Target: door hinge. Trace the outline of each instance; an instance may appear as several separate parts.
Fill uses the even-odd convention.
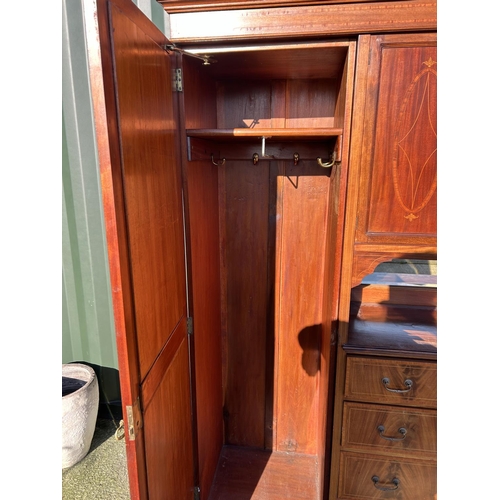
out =
[[[181,92],[183,91],[182,68],[175,68],[173,71],[173,87],[174,91]]]
[[[200,495],[201,491],[199,486],[195,486],[194,489],[194,500],[200,500]]]
[[[135,440],[136,436],[143,425],[142,415],[139,398],[138,397],[132,406],[126,406],[127,425],[128,431],[129,440]]]
[[[191,317],[187,317],[187,331],[188,335],[192,336],[194,332],[193,323],[193,318]]]

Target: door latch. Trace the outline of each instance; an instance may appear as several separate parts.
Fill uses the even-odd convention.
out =
[[[143,424],[142,414],[140,406],[140,401],[138,397],[132,406],[126,406],[127,424],[129,440],[135,440],[136,437]]]

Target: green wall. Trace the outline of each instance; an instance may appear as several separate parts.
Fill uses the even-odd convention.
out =
[[[101,393],[101,416],[106,416],[106,407],[114,414],[119,413],[120,401],[117,357],[104,224],[95,133],[91,100],[82,5],[82,0],[63,0],[62,17],[62,200],[62,363],[84,362],[93,366],[98,376]],[[164,32],[168,27],[168,18],[159,4],[154,0],[138,0],[134,1],[148,17]]]

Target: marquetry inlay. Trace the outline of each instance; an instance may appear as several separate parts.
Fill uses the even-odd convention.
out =
[[[408,88],[401,104],[395,133],[392,170],[396,199],[405,212],[404,217],[410,222],[418,218],[419,214],[429,201],[436,190],[437,176],[437,124],[436,95],[437,72],[434,68],[437,62],[430,58],[422,63],[424,67],[414,78]]]

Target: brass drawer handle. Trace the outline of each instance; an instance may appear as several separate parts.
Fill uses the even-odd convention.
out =
[[[385,376],[382,380],[385,389],[390,392],[397,393],[407,393],[411,390],[413,385],[413,381],[411,379],[407,379],[403,382],[407,388],[405,389],[393,389],[388,387],[389,382],[390,384],[390,379],[386,377]]]
[[[382,425],[380,425],[376,428],[379,432],[380,437],[389,441],[401,441],[405,439],[407,434],[407,430],[403,427],[399,428],[398,431],[403,436],[401,437],[390,437],[383,434],[384,430],[385,432],[385,427]]]
[[[371,478],[373,482],[375,487],[379,490],[384,491],[393,491],[398,489],[400,481],[398,478],[393,478],[391,482],[394,486],[393,487],[383,486],[379,486],[378,484],[379,480],[380,480],[378,476],[375,475]]]

